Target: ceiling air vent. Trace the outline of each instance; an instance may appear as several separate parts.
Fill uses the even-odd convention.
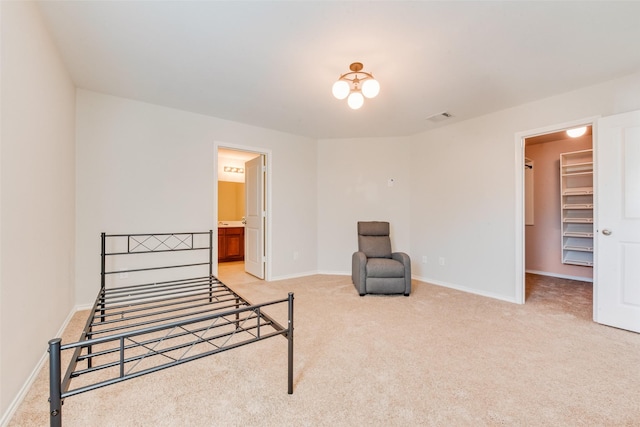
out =
[[[446,112],[441,112],[427,117],[427,120],[434,122],[441,122],[450,118],[453,117],[451,113],[444,111]]]

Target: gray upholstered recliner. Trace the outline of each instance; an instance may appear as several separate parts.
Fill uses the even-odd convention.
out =
[[[392,253],[389,232],[389,222],[358,222],[358,251],[352,255],[352,280],[360,296],[367,294],[402,294],[409,296],[411,289],[411,268],[409,255],[401,252]]]

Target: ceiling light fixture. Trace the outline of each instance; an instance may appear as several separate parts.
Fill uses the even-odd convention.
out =
[[[362,71],[363,67],[363,63],[355,62],[350,65],[350,72],[341,75],[337,81],[333,84],[332,91],[334,97],[341,100],[347,98],[347,102],[350,108],[355,109],[361,108],[364,102],[364,98],[373,98],[378,95],[380,88],[379,82],[375,79],[371,73]]]
[[[573,138],[576,138],[581,136],[585,134],[587,129],[584,125],[583,127],[573,128],[575,129],[569,129],[566,131],[567,135]]]

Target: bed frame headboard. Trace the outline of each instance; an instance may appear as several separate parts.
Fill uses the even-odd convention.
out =
[[[140,277],[154,271],[172,269],[183,269],[204,266],[208,266],[208,274],[210,278],[213,274],[213,230],[201,232],[167,233],[133,234],[111,234],[101,233],[101,289],[105,289],[107,282],[107,277],[115,275],[121,280],[129,278],[129,274],[144,273],[138,276]],[[176,265],[175,252],[185,252],[184,257]],[[172,252],[172,256],[166,257],[160,254]],[[193,251],[201,255],[188,253]],[[133,254],[136,257],[128,257]],[[159,254],[150,256],[148,254]]]

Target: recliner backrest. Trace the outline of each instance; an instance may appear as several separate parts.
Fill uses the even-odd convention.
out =
[[[363,252],[369,258],[391,258],[391,244],[389,234],[389,222],[372,221],[367,222],[358,222],[358,243],[359,251]]]

